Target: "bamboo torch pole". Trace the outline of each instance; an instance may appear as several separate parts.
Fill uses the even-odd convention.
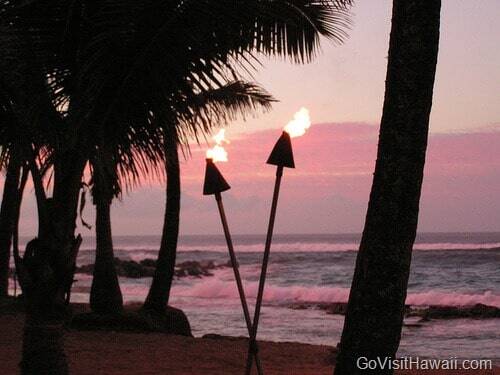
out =
[[[235,278],[240,299],[249,335],[249,337],[252,333],[252,323],[246,298],[239,269],[239,265],[235,254],[231,236],[224,208],[221,193],[231,188],[225,180],[220,172],[215,165],[212,159],[207,159],[204,188],[204,195],[214,195],[216,200],[226,241]],[[262,366],[258,354],[254,356],[257,369],[259,375],[263,374]]]
[[[287,132],[283,132],[274,147],[267,161],[268,164],[276,165],[277,169],[273,196],[264,252],[258,291],[251,334],[250,337],[246,368],[246,375],[250,375],[252,369],[253,359],[258,353],[257,342],[256,340],[264,291],[273,233],[281,182],[284,167],[295,168],[290,136]]]

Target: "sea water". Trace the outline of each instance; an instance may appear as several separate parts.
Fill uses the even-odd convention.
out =
[[[347,302],[360,238],[358,234],[322,235],[275,235],[272,247],[258,337],[265,340],[302,342],[335,346],[340,339],[344,318],[340,315],[331,315],[320,309],[292,309],[290,304],[304,302]],[[435,233],[418,235],[414,249],[406,304],[422,306],[433,305],[469,305],[479,303],[500,307],[500,233]],[[214,275],[201,278],[189,277],[175,279],[169,304],[183,310],[189,318],[194,336],[198,337],[208,333],[237,336],[248,336],[231,267],[211,271]],[[417,325],[410,325],[403,328],[399,355],[444,358],[488,358],[500,363],[500,319],[450,319],[434,320]],[[264,235],[237,235],[233,238],[248,301],[252,313],[257,292],[263,249]],[[177,261],[213,261],[218,264],[225,264],[229,259],[223,236],[181,236],[179,245]],[[146,258],[156,259],[160,238],[156,236],[118,236],[114,238],[115,257],[139,261]],[[151,279],[119,278],[125,302],[144,301]],[[77,274],[71,301],[88,302],[91,279],[90,275]],[[78,258],[79,265],[92,263],[94,258],[94,238],[86,238]]]

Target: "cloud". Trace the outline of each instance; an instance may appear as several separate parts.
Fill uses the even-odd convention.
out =
[[[362,123],[314,124],[303,137],[293,139],[296,168],[285,170],[279,204],[276,233],[360,232],[363,227],[377,151],[378,126]],[[494,231],[500,228],[500,147],[500,125],[486,131],[467,133],[434,134],[430,136],[421,204],[419,231]],[[235,137],[227,147],[230,162],[217,164],[233,189],[222,194],[232,233],[263,233],[266,228],[276,167],[265,164],[269,153],[280,134],[281,130],[266,130]],[[193,145],[191,157],[182,163],[182,197],[181,233],[222,233],[214,198],[202,195],[206,148]],[[112,208],[114,234],[160,234],[163,221],[165,188],[160,184],[137,189]],[[33,198],[27,196],[23,212],[24,228],[36,229]],[[88,205],[86,216],[92,219],[92,206]]]
[[[376,158],[378,138],[378,126],[361,123],[315,124],[305,136],[293,140],[296,169],[285,171],[279,205],[277,232],[360,232],[363,226]],[[482,132],[430,135],[421,206],[420,231],[496,230],[500,221],[500,204],[495,192],[500,190],[500,153],[497,146],[500,142],[500,126]],[[265,164],[265,160],[280,134],[280,130],[267,130],[241,136],[228,144],[229,163],[219,163],[219,167],[233,189],[224,194],[226,208],[232,220],[231,225],[235,233],[262,233],[265,229],[276,168]],[[216,218],[215,206],[206,205],[207,197],[201,196],[200,192],[203,181],[204,163],[204,153],[200,150],[184,165],[183,174],[186,178],[183,187],[192,200],[189,205],[202,207],[211,212],[205,219]],[[184,214],[185,231],[190,233],[207,232],[220,232],[219,223],[215,219],[211,225],[197,223],[190,217],[200,213],[199,209],[195,211],[187,210]]]

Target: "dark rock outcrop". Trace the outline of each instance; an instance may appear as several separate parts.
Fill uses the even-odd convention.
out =
[[[434,305],[422,307],[405,305],[405,317],[420,317],[421,319],[418,324],[434,319],[449,319],[464,318],[481,319],[500,318],[500,308],[494,306],[490,306],[482,304],[477,304],[470,306],[454,306]],[[302,310],[310,308],[324,310],[327,314],[345,315],[347,307],[347,303],[337,302],[330,303],[320,302],[301,302],[288,305],[289,309]],[[417,327],[417,324],[412,323],[407,326]]]
[[[301,303],[295,303],[288,306],[289,308],[297,310],[303,310],[311,308],[325,311],[328,314],[341,315],[345,315],[347,308],[347,303],[341,302],[325,303],[327,302],[305,302]]]
[[[131,260],[122,260],[118,258],[114,258],[115,267],[118,275],[123,277],[132,278],[136,278],[153,277],[156,265],[156,260],[152,259],[145,259],[138,262]],[[212,261],[186,261],[176,265],[175,276],[179,278],[188,276],[197,277],[213,276],[213,274],[209,271],[230,266],[230,263],[219,265]],[[76,268],[76,273],[92,274],[94,266],[93,264],[88,264]]]
[[[168,306],[163,314],[155,313],[137,308],[127,308],[122,312],[114,314],[98,314],[91,312],[82,312],[74,315],[70,323],[70,328],[78,330],[97,331],[145,332],[158,332],[168,334],[180,335],[192,337],[190,324],[186,316],[182,310]]]
[[[500,318],[500,308],[495,307],[482,304],[476,304],[472,306],[429,306],[425,308],[413,308],[406,316],[420,316],[424,321],[434,319],[445,319],[468,318],[481,319]]]

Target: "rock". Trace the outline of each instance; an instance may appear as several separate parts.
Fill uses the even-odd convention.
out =
[[[430,321],[432,319],[445,319],[468,318],[479,319],[500,318],[500,308],[494,306],[490,306],[482,304],[478,304],[471,306],[448,306],[436,305],[425,307],[419,307],[405,306],[405,317],[418,317],[422,318],[418,322],[405,324],[408,327],[420,327],[422,323]],[[314,308],[322,310],[329,314],[340,315],[345,315],[347,310],[347,303],[339,302],[326,303],[324,302],[300,302],[288,305],[288,308],[299,310]]]
[[[156,264],[156,260],[152,259],[145,259],[138,262],[131,260],[122,260],[118,258],[114,258],[114,263],[118,276],[130,278],[136,278],[153,277],[155,272]],[[213,261],[204,261],[200,262],[196,261],[187,261],[176,265],[175,272],[175,277],[185,277],[190,276],[199,278],[214,275],[209,271],[212,270],[227,267],[228,263],[222,265],[218,265]],[[93,274],[94,264],[88,264],[76,268],[76,273]]]
[[[145,258],[147,259],[144,259],[139,262],[142,266],[146,267],[150,267],[155,268],[156,266],[156,260],[149,258]]]
[[[500,308],[499,308],[492,306],[481,304],[477,304],[473,306],[472,306],[469,311],[473,316],[483,318],[500,318]]]
[[[94,265],[95,264],[88,264],[80,267],[77,267],[75,273],[91,274],[93,273]]]
[[[306,303],[295,303],[288,306],[290,309],[297,310],[306,310],[310,308],[312,306]]]
[[[328,314],[341,315],[345,315],[347,310],[347,303],[330,303],[328,304],[323,305],[325,306],[320,306],[320,309],[325,310]]]
[[[238,341],[243,340],[248,340],[248,338],[243,336],[229,336],[211,333],[209,333],[204,335],[201,337],[205,339],[218,340]]]
[[[123,311],[112,314],[99,314],[92,312],[84,312],[74,315],[70,323],[71,328],[79,330],[97,331],[144,332],[158,332],[192,337],[190,325],[186,316],[182,310],[168,306],[165,313],[160,313],[138,309],[133,309],[127,308]]]
[[[208,271],[215,268],[214,262],[206,262],[202,263],[195,261],[187,261],[182,263],[181,263],[176,266],[176,276],[180,277],[187,276],[192,276],[201,278],[203,276],[212,276],[214,275]]]
[[[159,313],[143,310],[141,310],[140,315],[147,317],[149,317],[151,323],[155,329],[165,333],[193,337],[191,330],[190,324],[187,317],[183,311],[179,309],[169,306],[167,306],[165,313]]]
[[[347,303],[339,302],[325,303],[327,302],[301,302],[295,303],[288,305],[288,308],[296,310],[315,309],[324,310],[327,314],[344,315],[346,314],[347,307]]]
[[[130,278],[134,278],[153,277],[155,269],[152,267],[148,267],[144,266],[139,263],[132,260],[128,261],[122,261],[115,258],[115,262],[117,270],[119,276],[122,276]]]
[[[408,314],[408,316],[421,316],[423,321],[427,321],[431,319],[445,319],[468,318],[481,319],[496,318],[500,318],[500,308],[495,307],[482,304],[478,304],[471,306],[445,306],[435,305],[424,308],[413,308]]]

